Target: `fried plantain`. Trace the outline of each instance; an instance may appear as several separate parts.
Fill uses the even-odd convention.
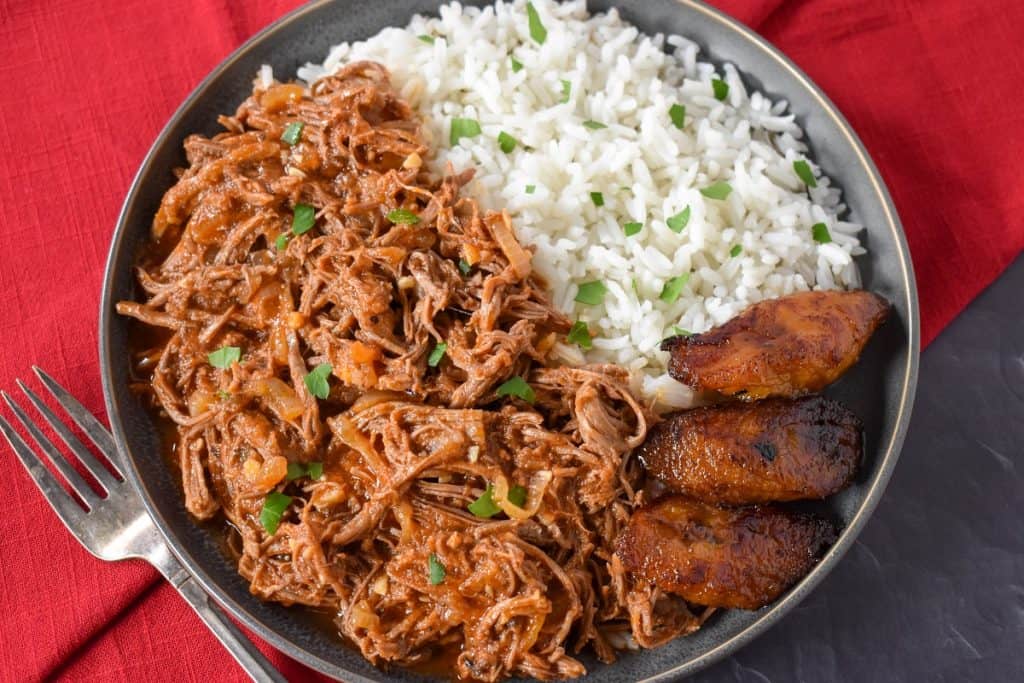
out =
[[[815,516],[788,511],[772,506],[733,508],[721,508],[678,496],[668,496],[636,511],[616,542],[616,554],[635,579],[649,582],[694,604],[725,608],[756,609],[770,603],[812,568],[820,555],[836,539],[836,529],[831,522]]]
[[[726,323],[703,334],[671,337],[662,342],[662,349],[670,353],[669,372],[674,378],[696,389],[713,391],[746,399],[758,399],[771,396],[793,397],[819,391],[837,379],[856,362],[869,338],[887,317],[891,306],[885,299],[871,292],[859,291],[802,292],[754,304]]]
[[[841,404],[820,396],[811,396],[798,399],[770,399],[753,403],[736,403],[698,408],[673,415],[653,428],[637,452],[648,472],[672,490],[705,502],[738,505],[804,499],[820,499],[842,490],[854,477],[862,456],[862,427],[859,419]]]

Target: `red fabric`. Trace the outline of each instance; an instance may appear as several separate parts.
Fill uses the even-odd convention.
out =
[[[0,5],[0,207],[0,388],[10,389],[32,362],[40,363],[94,411],[103,412],[96,353],[96,316],[103,264],[120,203],[145,152],[167,118],[201,78],[247,37],[300,3],[296,0],[173,0],[169,2],[82,0],[1,0]],[[890,186],[908,234],[920,287],[924,342],[928,341],[1024,248],[1024,188],[1019,181],[1024,111],[1016,102],[1024,88],[1024,61],[1018,48],[1024,36],[1024,3],[1014,0],[965,3],[960,0],[716,0],[715,4],[759,30],[798,63],[829,94],[859,132]],[[241,672],[191,611],[149,567],[138,562],[106,564],[92,558],[69,536],[6,448],[0,448],[5,505],[0,525],[0,681],[44,679],[118,681],[134,676],[154,681],[244,680]],[[273,659],[291,679],[307,679],[309,671],[274,652]]]

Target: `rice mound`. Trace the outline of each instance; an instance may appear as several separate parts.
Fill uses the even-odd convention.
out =
[[[587,323],[594,339],[589,351],[567,343],[556,347],[566,362],[611,362],[631,370],[637,390],[664,407],[686,407],[692,404],[692,392],[666,375],[667,354],[659,349],[661,340],[679,331],[700,332],[726,321],[751,303],[801,290],[859,287],[859,276],[852,257],[865,252],[856,236],[863,226],[838,219],[845,211],[840,194],[807,156],[802,133],[785,101],[772,102],[757,91],[748,92],[735,68],[698,61],[699,46],[682,36],[644,35],[615,12],[588,15],[585,1],[532,0],[547,36],[541,45],[531,34],[526,0],[515,0],[478,8],[453,3],[440,7],[439,17],[414,16],[407,28],[387,28],[367,41],[335,45],[323,64],[300,67],[298,77],[310,82],[352,61],[378,60],[392,72],[394,86],[424,119],[424,138],[436,151],[428,166],[440,174],[450,162],[457,171],[475,166],[477,175],[465,190],[485,208],[509,208],[520,241],[535,248],[534,267],[548,281],[554,303],[569,315]],[[600,280],[607,292],[598,306],[576,302],[579,284]],[[477,120],[481,133],[450,143],[453,118]],[[732,188],[725,200],[709,198],[700,192],[721,180]],[[805,159],[816,176],[816,187],[807,187],[793,167]],[[817,243],[811,226],[824,222],[833,241]],[[689,221],[678,233],[666,224],[689,207]],[[682,129],[676,127],[669,112],[675,103],[686,108]],[[728,84],[725,100],[716,99],[712,79]],[[688,278],[675,300],[665,284]],[[502,151],[500,133],[515,139],[514,150]],[[626,223],[642,223],[639,233],[626,235]]]

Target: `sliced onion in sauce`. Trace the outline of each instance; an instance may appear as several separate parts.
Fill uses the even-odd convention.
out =
[[[304,405],[295,392],[293,388],[277,377],[270,377],[257,379],[250,384],[250,391],[265,400],[268,406],[273,411],[282,419],[286,421],[293,421],[303,414]]]
[[[554,477],[550,470],[540,470],[533,474],[529,483],[525,507],[521,508],[508,500],[509,488],[508,481],[504,475],[497,476],[493,483],[492,497],[494,501],[510,519],[524,520],[534,515],[540,507],[545,490]]]

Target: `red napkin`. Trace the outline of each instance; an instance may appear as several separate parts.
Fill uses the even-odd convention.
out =
[[[176,107],[203,76],[247,37],[300,3],[295,0],[141,2],[9,0],[0,4],[0,160],[0,221],[0,388],[11,389],[33,362],[44,366],[97,414],[103,412],[96,351],[96,315],[103,265],[119,206],[148,146]],[[1024,248],[1024,187],[1019,181],[1024,111],[1016,102],[1024,88],[1024,60],[1018,47],[1024,35],[1024,3],[1014,0],[963,3],[959,0],[903,0],[895,2],[852,0],[715,0],[715,4],[757,29],[797,62],[829,94],[862,137],[892,191],[911,243],[920,291],[924,342],[928,341]],[[42,679],[118,681],[136,677],[151,681],[245,680],[243,674],[175,592],[142,562],[106,564],[92,558],[66,533],[7,448],[0,447],[5,503],[0,528],[0,680],[14,682]],[[292,681],[315,675],[278,653],[272,659]]]

